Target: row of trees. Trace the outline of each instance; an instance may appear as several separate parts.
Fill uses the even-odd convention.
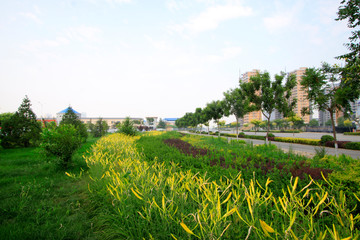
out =
[[[308,68],[300,83],[305,90],[308,98],[313,104],[312,108],[307,107],[302,109],[302,115],[311,114],[312,110],[316,109],[329,112],[331,117],[331,124],[333,128],[333,133],[335,141],[335,146],[337,149],[334,114],[337,110],[341,110],[346,114],[351,112],[350,103],[359,98],[360,92],[360,45],[359,41],[360,35],[358,28],[360,24],[360,0],[343,0],[339,8],[337,21],[344,20],[348,20],[348,27],[353,29],[351,38],[349,38],[350,42],[344,45],[350,50],[350,52],[336,58],[345,60],[345,66],[341,67],[337,65],[331,66],[324,62],[320,68]],[[215,121],[219,128],[219,121],[224,116],[234,115],[237,120],[250,112],[260,110],[266,119],[268,136],[270,125],[270,117],[272,112],[276,109],[286,117],[295,118],[293,109],[296,104],[296,99],[291,97],[291,90],[295,87],[296,83],[295,76],[282,73],[275,75],[275,80],[271,82],[269,73],[265,71],[264,73],[259,72],[256,76],[250,78],[250,82],[244,83],[240,82],[239,87],[230,90],[224,93],[224,99],[211,102],[206,105],[203,109],[198,108],[192,113],[187,113],[175,123],[179,127],[195,127],[203,124],[208,126],[211,120]],[[286,79],[283,85],[284,77]]]
[[[239,118],[243,118],[246,114],[255,111],[260,111],[266,119],[267,137],[270,129],[270,115],[276,110],[283,114],[284,117],[290,117],[294,115],[293,110],[296,103],[296,99],[291,97],[291,91],[296,85],[296,80],[294,75],[287,75],[284,73],[276,74],[273,82],[268,72],[259,72],[257,75],[250,78],[249,82],[240,82],[239,87],[224,92],[224,98],[207,104],[205,108],[197,108],[194,113],[187,113],[181,118],[176,121],[176,125],[181,128],[186,127],[196,127],[203,124],[209,126],[209,121],[214,120],[217,124],[219,128],[220,119],[224,116],[234,115],[237,121],[236,127],[237,126]],[[235,128],[238,136],[238,127]]]

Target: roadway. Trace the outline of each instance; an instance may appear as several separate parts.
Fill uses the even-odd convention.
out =
[[[313,157],[316,153],[316,148],[319,148],[319,146],[306,145],[302,144],[288,143],[272,141],[271,144],[275,145],[279,148],[287,152],[290,151],[295,152],[293,153],[304,155],[308,157]],[[304,133],[294,133],[294,137],[292,133],[276,133],[273,135],[280,137],[290,137],[303,138],[320,139],[322,135],[326,135],[327,134],[321,133],[304,132]],[[360,159],[360,151],[356,150],[343,149],[339,148],[337,156],[343,154],[350,156],[355,159]],[[337,134],[338,141],[360,141],[360,136],[352,136],[341,134]],[[239,138],[239,139],[244,140],[248,143],[253,143],[254,145],[263,144],[266,142],[264,140],[260,140]],[[334,148],[325,147],[326,153],[328,155],[337,155]],[[259,131],[256,135],[265,135],[267,134]],[[245,132],[245,134],[252,135],[256,134],[253,132]],[[227,138],[230,139],[237,139],[235,138]],[[329,136],[333,134],[328,134]],[[206,136],[208,135],[203,135]]]

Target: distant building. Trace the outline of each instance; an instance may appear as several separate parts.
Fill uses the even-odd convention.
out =
[[[164,118],[163,121],[165,122],[166,126],[166,130],[169,131],[174,130],[174,128],[176,125],[175,123],[178,118]]]
[[[81,114],[69,106],[69,107],[61,111],[56,114],[56,120],[58,124],[60,123],[63,117],[67,111],[71,109],[79,118],[81,118]]]
[[[163,120],[166,124],[167,125],[175,125],[175,123],[178,118],[164,118]]]
[[[292,92],[291,101],[295,98],[297,99],[297,102],[294,109],[295,114],[303,118],[304,122],[308,124],[311,119],[311,116],[309,115],[302,116],[301,111],[304,107],[306,107],[310,108],[310,102],[307,97],[307,94],[300,83],[305,72],[307,68],[306,67],[302,67],[297,70],[295,70],[289,73],[289,74],[293,74],[297,77],[296,78],[297,85],[293,88]]]
[[[101,118],[101,119],[107,123],[110,129],[115,129],[117,124],[121,123],[127,119],[125,118],[120,118],[114,117],[112,118]],[[84,123],[84,124],[88,124],[90,123],[95,124],[100,118],[101,117],[96,117],[98,118],[80,118],[80,121]],[[129,118],[134,122],[134,126],[138,127],[144,124],[144,120],[141,118]]]
[[[149,127],[151,129],[156,129],[156,127],[158,124],[158,117],[148,117],[144,118],[146,119],[144,122],[145,126]],[[153,121],[150,121],[151,120]]]

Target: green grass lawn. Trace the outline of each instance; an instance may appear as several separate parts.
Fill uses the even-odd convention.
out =
[[[64,173],[67,172],[79,175],[82,169],[86,170],[87,166],[82,157],[97,139],[89,139],[77,152],[74,157],[73,162],[69,168],[65,170],[60,168],[52,161],[45,160],[38,148],[0,149],[0,239],[96,239],[96,234],[93,225],[94,218],[91,214],[92,205],[88,195],[88,177],[84,176],[77,179],[71,178]]]

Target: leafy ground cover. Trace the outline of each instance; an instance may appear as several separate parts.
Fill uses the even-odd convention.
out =
[[[285,153],[273,146],[256,146],[220,138],[154,132],[140,136],[131,137],[120,134],[112,134],[87,144],[78,152],[74,162],[66,174],[55,167],[53,163],[44,161],[36,149],[0,150],[0,235],[2,239],[273,239],[356,239],[360,236],[359,193],[360,166],[358,162],[345,156],[337,158],[325,156],[310,159],[290,153]],[[303,171],[302,175],[289,170],[299,168],[323,169],[327,177],[316,180]]]
[[[229,143],[221,139],[211,139],[207,140],[171,133],[155,136],[129,137],[119,134],[115,134],[102,138],[93,148],[93,152],[86,157],[90,175],[93,181],[89,186],[91,193],[98,198],[107,213],[102,215],[104,224],[102,231],[107,238],[116,239],[266,239],[357,239],[359,235],[359,224],[360,216],[356,210],[356,203],[349,202],[350,193],[339,189],[338,184],[329,179],[336,173],[349,170],[340,166],[354,163],[351,159],[345,158],[336,159],[325,157],[322,161],[284,153],[271,146],[253,146],[235,142]],[[273,158],[280,161],[305,161],[313,167],[318,166],[333,170],[324,180],[301,179],[290,175],[273,179],[253,168],[239,172],[231,167],[227,168],[217,165],[211,166],[208,156],[184,154],[177,147],[166,145],[166,139],[180,139],[189,143],[197,148],[205,148],[216,157],[222,156],[227,161],[234,162],[234,154],[243,153],[251,156],[254,163]],[[236,157],[235,162],[242,161],[242,157]],[[276,189],[278,185],[282,186],[281,190]],[[356,195],[351,192],[352,196],[356,199]],[[180,141],[171,140],[172,143]]]
[[[92,207],[89,203],[87,184],[89,179],[85,177],[76,179],[70,178],[66,175],[64,170],[59,168],[51,161],[45,161],[38,148],[18,148],[14,149],[0,149],[0,239],[95,239],[94,229],[92,227],[93,220],[91,211]],[[71,174],[80,172],[87,169],[86,164],[82,157],[95,141],[95,139],[91,139],[79,149],[74,157],[74,162],[67,171]]]

